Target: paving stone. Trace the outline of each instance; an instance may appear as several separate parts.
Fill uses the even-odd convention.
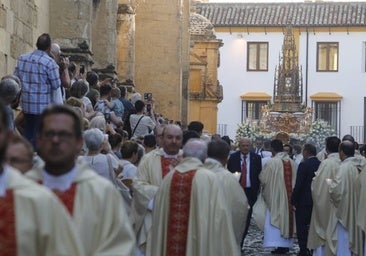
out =
[[[260,230],[252,219],[250,225],[248,232],[248,233],[244,242],[244,251],[241,256],[264,256],[273,255],[270,253],[273,248],[263,248],[263,232]],[[297,255],[297,254],[299,250],[298,245],[296,240],[295,238],[294,246],[290,251],[288,254],[283,254],[292,256]]]

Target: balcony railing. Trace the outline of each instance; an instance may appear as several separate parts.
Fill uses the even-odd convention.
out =
[[[355,141],[359,143],[360,144],[364,144],[364,127],[362,126],[350,126],[350,135],[352,135],[354,137]]]
[[[227,135],[227,124],[217,124],[217,133],[221,135],[222,136]]]

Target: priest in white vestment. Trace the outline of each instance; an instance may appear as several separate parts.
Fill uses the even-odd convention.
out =
[[[165,126],[160,137],[161,148],[152,151],[145,155],[141,161],[138,167],[136,176],[131,185],[133,196],[130,216],[136,236],[138,248],[140,255],[144,254],[146,250],[146,245],[151,227],[152,223],[152,210],[154,197],[163,179],[177,164],[182,157],[182,153],[180,149],[182,145],[183,132],[179,126],[170,124]]]
[[[355,186],[356,191],[358,200],[356,223],[361,229],[363,233],[364,242],[363,240],[364,247],[363,250],[365,254],[366,252],[366,235],[365,237],[366,229],[366,165],[361,165],[360,167],[361,171],[358,179]],[[363,157],[363,164],[366,160],[365,157],[364,159]]]
[[[276,139],[271,141],[271,149],[274,156],[265,165],[259,177],[262,187],[262,195],[268,209],[264,227],[264,247],[278,247],[271,253],[278,254],[287,253],[293,246],[293,237],[295,237],[296,229],[293,210],[290,202],[292,190],[295,184],[297,171],[296,165],[286,152],[283,152],[283,146],[282,141]]]
[[[218,247],[222,244],[220,240],[225,239],[226,233],[215,226],[223,221],[228,213],[226,209],[222,209],[225,204],[222,190],[217,182],[215,174],[203,167],[203,162],[207,153],[207,147],[205,142],[199,139],[190,139],[183,148],[184,156],[182,161],[176,166],[174,171],[170,172],[163,181],[156,195],[154,204],[152,232],[151,241],[148,245],[147,255],[157,256],[176,255],[184,255],[188,256],[201,255],[239,255],[231,252],[218,253]],[[240,252],[237,246],[238,254]]]
[[[84,255],[83,248],[79,237],[70,217],[62,203],[48,190],[21,175],[18,171],[7,165],[3,165],[0,175],[0,255],[38,256],[39,255]],[[7,225],[1,225],[2,221]]]
[[[236,177],[231,173],[225,167],[230,151],[230,147],[224,140],[212,140],[208,145],[207,158],[204,163],[204,167],[215,174],[215,181],[220,188],[225,199],[221,206],[225,212],[227,210],[227,218],[222,218],[223,221],[214,227],[225,235],[217,244],[217,255],[240,255],[241,250],[240,246],[242,239],[242,234],[245,229],[246,222],[249,206],[246,196]]]
[[[339,147],[339,151],[340,159],[342,160],[339,171],[334,180],[328,180],[330,197],[332,203],[334,204],[337,218],[336,225],[328,225],[327,234],[326,233],[327,240],[330,245],[331,253],[341,256],[354,255],[363,255],[362,240],[362,230],[356,223],[358,204],[358,198],[356,190],[356,184],[360,173],[364,164],[359,157],[354,157],[355,151],[354,143],[350,141],[343,141]]]
[[[129,256],[135,254],[136,244],[132,228],[125,210],[123,207],[121,197],[117,190],[111,182],[98,175],[84,163],[75,162],[83,142],[80,118],[74,110],[66,106],[60,105],[54,105],[43,112],[41,116],[39,134],[37,139],[38,153],[45,163],[43,168],[34,169],[27,173],[28,177],[40,183],[54,191],[66,207],[71,216],[85,250],[86,255],[124,255]]]
[[[13,135],[8,126],[7,111],[4,105],[0,101],[0,255],[36,256],[43,255],[85,255],[80,241],[71,219],[62,203],[47,189],[27,179],[17,170],[5,164],[5,156],[7,141]]]
[[[331,136],[326,139],[326,151],[327,158],[322,161],[313,179],[311,187],[312,192],[313,206],[308,238],[308,248],[314,251],[313,256],[325,256],[325,251],[329,251],[329,245],[327,245],[326,236],[326,231],[329,224],[337,222],[333,204],[331,204],[329,190],[326,181],[328,179],[334,179],[339,170],[339,167],[341,162],[338,151],[340,140],[337,136]]]

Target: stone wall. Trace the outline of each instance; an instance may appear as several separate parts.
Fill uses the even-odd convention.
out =
[[[76,62],[86,64],[89,70],[94,61],[93,68],[103,68],[110,64],[116,67],[117,29],[116,31],[117,11],[117,0],[25,0],[0,0],[0,77],[13,72],[18,57],[22,54],[31,51],[35,49],[35,43],[39,35],[43,33],[50,33],[51,37],[55,42],[59,43],[62,49],[66,49],[66,53],[76,56]]]
[[[116,28],[118,5],[118,0],[93,0],[92,32],[91,40],[92,39],[91,49],[93,53],[94,65],[95,68],[101,68],[111,64],[115,67],[117,62],[116,54],[117,44],[117,32]]]
[[[92,16],[93,2],[89,0],[52,0],[50,4],[50,13],[52,13],[52,17],[50,20],[50,25],[51,35],[54,41],[60,44],[61,48],[77,48],[79,44],[85,41],[89,46],[91,45],[92,23]]]
[[[0,0],[0,77],[1,77],[7,74],[13,73],[17,58],[22,54],[30,51],[34,49],[37,38],[41,33],[49,32],[49,0]]]
[[[185,117],[182,113],[182,107],[187,105],[187,99],[182,97],[184,88],[188,86],[189,68],[189,53],[188,49],[189,41],[188,29],[189,17],[189,0],[180,1],[160,0],[150,0],[140,4],[136,11],[135,58],[135,84],[137,91],[143,93],[148,92],[152,93],[157,102],[157,112],[161,113],[170,119],[177,120]],[[182,120],[184,124],[187,120]]]
[[[69,54],[75,57],[71,58],[77,63],[86,65],[87,69],[91,69],[91,64],[95,68],[99,69],[111,64],[116,67],[116,50],[117,46],[116,41],[117,33],[116,29],[117,13],[117,0],[52,0],[50,8],[50,13],[52,13],[52,18],[50,21],[50,27],[54,40],[59,43],[62,49],[66,48]]]
[[[118,9],[117,26],[117,72],[119,81],[123,82],[127,80],[134,81],[135,52],[135,14],[132,8],[129,4],[120,3],[124,1],[119,1]]]

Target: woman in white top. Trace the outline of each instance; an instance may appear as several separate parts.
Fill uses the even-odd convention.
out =
[[[97,174],[109,180],[115,184],[116,175],[118,175],[121,170],[119,166],[118,160],[110,153],[106,154],[102,154],[101,151],[104,147],[104,143],[108,143],[108,138],[104,135],[102,131],[96,128],[92,128],[84,132],[84,138],[86,146],[88,149],[88,154],[85,156],[80,156],[79,158],[88,163],[91,168],[95,170]]]

